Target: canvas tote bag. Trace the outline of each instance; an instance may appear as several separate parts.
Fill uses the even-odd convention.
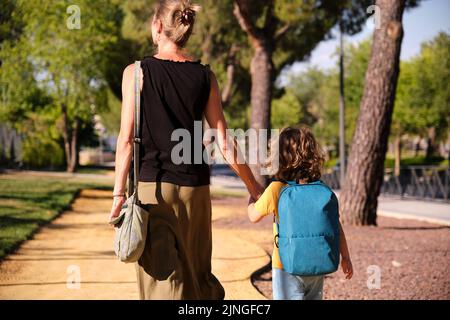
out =
[[[135,61],[135,81],[134,136],[133,169],[129,171],[128,197],[121,209],[119,216],[111,220],[109,223],[115,226],[114,250],[119,260],[123,262],[129,263],[137,261],[142,255],[145,245],[149,215],[147,209],[143,206],[139,200],[138,193],[139,165],[139,154],[140,138],[139,134],[140,122],[140,75],[141,65],[140,61]]]

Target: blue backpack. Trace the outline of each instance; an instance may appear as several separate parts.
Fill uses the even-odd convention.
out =
[[[289,181],[287,186],[283,188],[279,196],[278,209],[279,220],[277,224],[278,230],[278,245],[280,257],[284,270],[291,274],[304,276],[321,275],[332,273],[338,269],[340,256],[339,245],[339,213],[337,197],[329,187],[320,180],[309,184],[299,184]]]

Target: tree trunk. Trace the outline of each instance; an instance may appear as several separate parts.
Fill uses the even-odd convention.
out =
[[[341,210],[343,223],[355,225],[376,225],[378,200],[384,172],[384,162],[386,154],[399,71],[399,60],[403,35],[402,20],[405,4],[405,0],[394,1],[390,0],[377,0],[381,15],[381,28],[374,31],[374,36],[371,55],[365,79],[365,87],[360,109],[360,113],[350,153],[346,179],[341,196]]]
[[[428,134],[427,145],[426,154],[426,158],[428,159],[432,157],[436,152],[436,131],[435,127],[431,127],[427,129]]]
[[[212,33],[209,30],[208,32],[203,40],[203,43],[201,47],[202,51],[202,61],[207,64],[209,64],[211,60],[212,43],[213,37]]]
[[[251,90],[251,127],[257,131],[259,137],[259,130],[266,129],[270,129],[271,103],[275,71],[272,58],[274,49],[276,42],[287,32],[288,28],[283,28],[277,32],[277,21],[274,17],[274,1],[270,1],[267,9],[265,22],[263,28],[258,27],[251,19],[252,2],[243,0],[235,0],[234,13],[241,27],[247,34],[254,51],[250,66],[252,87]],[[268,159],[259,159],[258,155],[258,163],[249,165],[257,181],[262,185],[267,185],[267,177],[261,174],[262,165],[261,160],[265,161]],[[250,153],[258,152],[259,148],[265,148],[269,147],[258,140],[257,146],[250,146]]]
[[[72,129],[70,148],[70,161],[68,166],[67,169],[68,172],[72,173],[76,171],[78,164],[78,137],[79,121],[77,120],[76,119]]]
[[[394,172],[395,176],[400,176],[401,160],[401,150],[402,146],[401,139],[401,134],[396,132],[394,144],[395,159]]]
[[[251,63],[251,77],[252,81],[251,96],[251,106],[252,110],[251,115],[251,127],[257,130],[259,137],[259,130],[264,129],[270,129],[271,101],[272,97],[273,69],[272,55],[271,51],[263,46],[256,48]],[[258,158],[258,164],[251,164],[252,171],[257,181],[264,186],[267,182],[267,177],[262,175],[261,174],[261,160],[266,160]],[[263,148],[268,146],[263,144],[258,139],[258,148]]]
[[[13,168],[17,167],[16,166],[17,160],[16,162],[15,144],[15,140],[14,135],[12,135],[10,141],[10,150],[9,154],[10,158],[10,166]]]
[[[71,173],[75,172],[78,165],[78,141],[79,121],[75,120],[74,124],[71,130],[69,128],[70,126],[67,112],[67,108],[64,104],[61,106],[62,118],[61,122],[62,126],[62,132],[64,144],[64,148],[66,160],[66,171]]]
[[[62,124],[62,133],[64,144],[64,149],[66,161],[66,170],[69,171],[69,168],[71,160],[70,153],[71,153],[71,149],[69,136],[70,136],[69,128],[67,111],[67,107],[63,104],[61,107],[62,117],[61,126]]]
[[[421,146],[421,142],[422,138],[423,137],[419,136],[418,136],[416,144],[415,142],[414,151],[415,157],[418,157],[419,155],[420,150]]]
[[[227,76],[226,82],[223,88],[221,98],[223,107],[228,106],[231,100],[235,75],[236,66],[238,62],[236,56],[240,48],[235,44],[233,44],[230,49],[228,54],[227,61],[227,66],[226,70]]]
[[[223,86],[222,93],[222,106],[225,107],[230,103],[232,96],[232,91],[234,82],[236,66],[238,62],[236,56],[239,51],[238,45],[234,44],[230,48],[227,57],[227,62],[226,72],[227,76],[225,85]],[[203,42],[201,48],[202,52],[202,56],[201,60],[207,64],[211,63],[213,40],[214,33],[209,29],[204,37]]]

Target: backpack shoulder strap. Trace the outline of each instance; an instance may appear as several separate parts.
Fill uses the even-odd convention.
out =
[[[279,181],[285,184],[287,184],[281,188],[279,193],[277,207],[278,209],[278,205],[282,195],[287,188],[292,185],[288,182],[290,181],[281,180],[277,180]],[[273,222],[277,224],[277,229],[278,227],[279,221],[279,217],[276,217],[275,213],[273,217]],[[279,214],[279,209],[278,211],[278,216]]]

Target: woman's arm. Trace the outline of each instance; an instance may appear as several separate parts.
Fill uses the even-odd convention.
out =
[[[217,129],[217,142],[219,149],[231,168],[232,168],[245,184],[249,192],[253,198],[258,199],[264,190],[262,186],[259,185],[247,164],[239,164],[237,159],[243,159],[241,156],[239,147],[237,144],[235,139],[226,135],[227,125],[223,112],[219,87],[214,73],[211,70],[211,87],[210,96],[205,111],[205,116],[211,128]]]
[[[116,147],[115,168],[115,182],[113,194],[116,195],[120,195],[125,194],[125,187],[130,166],[133,150],[134,118],[135,96],[135,82],[134,77],[135,67],[133,63],[124,70],[122,82],[122,100],[121,123]],[[125,197],[119,196],[121,197],[114,197],[113,205],[111,210],[110,219],[119,215],[121,207],[125,200]]]

